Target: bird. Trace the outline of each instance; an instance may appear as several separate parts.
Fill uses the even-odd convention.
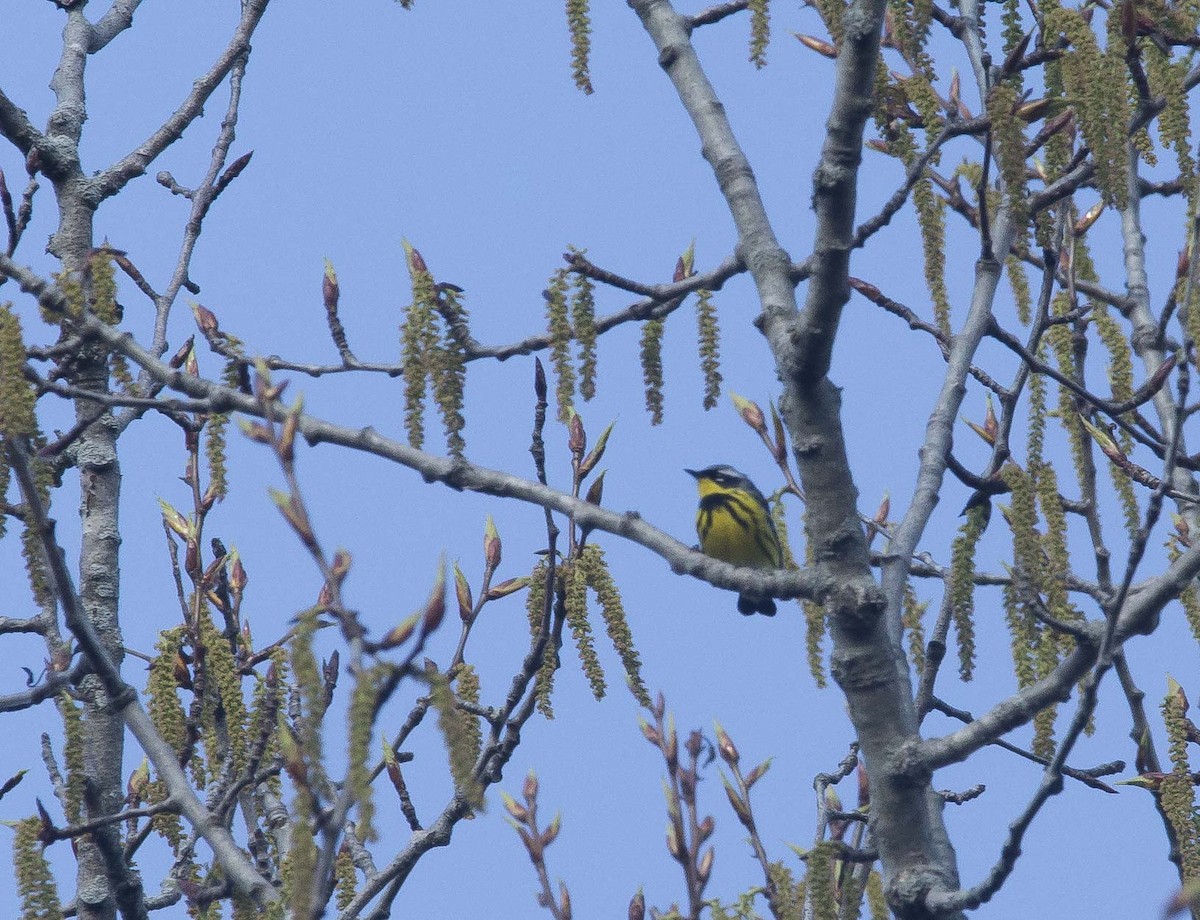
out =
[[[735,565],[766,569],[784,567],[784,554],[766,499],[749,478],[730,465],[718,464],[699,470],[685,469],[697,482],[700,497],[696,525],[701,551],[710,556]],[[738,612],[747,616],[757,613],[772,617],[777,612],[773,598],[762,594],[740,593],[737,604]]]

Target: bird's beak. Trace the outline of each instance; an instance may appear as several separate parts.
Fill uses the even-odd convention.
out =
[[[685,468],[684,471],[696,479],[700,479],[700,474],[697,470],[689,469]]]

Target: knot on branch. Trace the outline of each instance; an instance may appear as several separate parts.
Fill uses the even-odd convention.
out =
[[[895,664],[889,657],[876,655],[872,649],[835,649],[831,657],[830,668],[832,676],[847,695],[870,693],[890,686],[895,678]]]
[[[894,785],[905,788],[926,788],[932,780],[932,771],[919,738],[912,738],[899,745],[889,759],[886,774]]]
[[[955,891],[958,885],[943,877],[933,866],[923,865],[901,869],[888,880],[885,886],[885,897],[896,916],[904,917],[929,916],[925,905],[927,897],[931,892]]]
[[[875,629],[886,608],[886,600],[882,591],[872,578],[866,577],[837,586],[824,601],[825,610],[843,628],[854,634],[861,635],[868,633]]]

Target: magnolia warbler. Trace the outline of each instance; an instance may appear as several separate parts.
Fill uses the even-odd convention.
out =
[[[684,470],[697,480],[700,498],[696,521],[701,550],[708,555],[736,565],[767,569],[784,566],[784,553],[767,503],[762,494],[746,476],[730,466],[721,464],[698,470]],[[738,599],[738,611],[744,615],[756,613],[772,616],[776,613],[776,605],[769,596],[741,593]]]

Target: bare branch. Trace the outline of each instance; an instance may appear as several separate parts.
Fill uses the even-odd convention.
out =
[[[156,131],[134,150],[89,180],[88,196],[94,205],[117,193],[131,180],[145,173],[149,165],[171,144],[180,138],[187,127],[199,117],[207,100],[230,73],[239,60],[244,61],[250,50],[250,40],[270,0],[247,0],[243,3],[240,20],[228,44],[209,71],[194,82],[192,90],[182,104]]]

